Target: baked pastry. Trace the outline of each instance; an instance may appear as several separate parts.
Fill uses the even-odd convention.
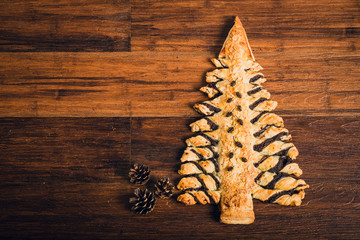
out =
[[[285,127],[282,118],[271,112],[276,108],[277,102],[270,100],[270,93],[260,85],[266,81],[261,71],[261,66],[256,62],[251,50],[245,31],[237,16],[234,25],[230,31],[218,57],[212,60],[217,69],[207,73],[206,78],[208,85],[199,89],[208,95],[210,100],[194,105],[195,110],[207,116],[189,125],[196,135],[186,140],[187,147],[182,156],[179,174],[183,175],[177,186],[183,193],[179,195],[177,199],[187,205],[192,205],[197,203],[206,204],[220,204],[220,221],[227,224],[249,224],[254,221],[253,198],[269,203],[277,203],[282,205],[299,206],[305,195],[304,189],[309,187],[304,180],[298,178],[303,172],[294,161],[298,155],[298,149],[290,142],[291,136]]]

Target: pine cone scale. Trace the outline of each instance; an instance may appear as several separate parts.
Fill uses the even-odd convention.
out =
[[[132,166],[129,173],[129,179],[131,183],[138,184],[142,185],[147,183],[149,181],[150,177],[150,172],[151,172],[148,167],[137,163],[136,163],[132,165]]]
[[[156,199],[154,193],[149,191],[148,189],[142,190],[138,188],[134,192],[135,197],[131,197],[129,200],[130,204],[132,204],[131,210],[142,215],[144,215],[152,211],[154,208],[156,201]]]
[[[174,191],[174,185],[170,183],[169,178],[165,177],[160,179],[159,179],[155,185],[155,194],[161,198],[169,198],[173,195]]]

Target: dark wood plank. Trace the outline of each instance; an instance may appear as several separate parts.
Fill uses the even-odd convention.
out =
[[[114,116],[123,117],[133,116],[138,117],[176,117],[199,116],[192,109],[192,104],[208,99],[198,89],[205,84],[204,76],[207,71],[214,69],[209,60],[212,55],[206,53],[133,52],[129,53],[0,53],[0,117],[54,117],[79,116],[110,117]],[[261,52],[259,62],[264,68],[263,74],[269,79],[264,85],[272,95],[272,99],[279,102],[277,111],[284,115],[309,116],[313,115],[328,116],[349,116],[360,115],[360,84],[360,68],[357,67],[360,57],[357,53],[340,52],[331,54],[299,52],[285,50],[281,54],[274,52]]]
[[[0,199],[1,206],[0,235],[3,240],[12,237],[16,239],[33,238],[47,239],[52,238],[93,238],[100,235],[94,227],[105,232],[109,227],[103,216],[110,216],[112,212],[118,212],[120,208],[126,209],[124,197],[130,190],[125,189],[131,186],[124,184],[130,164],[130,122],[128,118],[6,118],[0,120],[0,150],[0,171],[0,186],[2,193]],[[107,236],[116,237],[119,233],[113,230]]]
[[[89,0],[91,1],[47,0],[28,1],[20,0],[5,0],[0,2],[0,51],[9,51],[13,52],[22,51],[42,51],[59,51],[63,52],[80,51],[98,51],[102,52],[125,51],[130,51],[130,0],[115,0],[109,1]]]
[[[304,172],[303,177],[311,186],[301,207],[286,207],[254,201],[256,220],[253,225],[226,225],[218,223],[218,214],[215,206],[194,206],[188,207],[176,202],[175,197],[169,200],[159,199],[153,212],[144,217],[135,214],[129,211],[128,200],[136,186],[129,183],[127,177],[130,162],[141,162],[147,164],[152,170],[152,181],[168,175],[175,184],[178,177],[176,172],[181,154],[185,147],[184,140],[192,135],[187,125],[197,118],[2,118],[0,127],[1,189],[0,201],[1,205],[0,234],[1,239],[49,239],[203,239],[229,239],[300,239],[309,238],[332,239],[357,239],[360,233],[358,227],[360,223],[359,213],[360,205],[359,169],[356,164],[360,151],[358,147],[360,143],[360,121],[354,117],[340,117],[336,118],[320,117],[285,117],[285,124],[293,136],[293,141],[300,151],[299,163]]]
[[[358,24],[360,8],[357,0],[341,0],[333,1],[321,0],[317,1],[305,0],[295,1],[287,0],[283,1],[265,0],[259,0],[255,5],[253,1],[219,1],[211,0],[207,1],[197,0],[172,2],[172,1],[151,1],[133,0],[132,5],[132,37],[131,42],[133,51],[203,51],[218,52],[232,24],[234,16],[238,15],[242,21],[249,37],[252,48],[255,52],[255,57],[259,57],[257,53],[264,51],[274,51],[281,52],[287,48],[294,51],[319,52],[350,51],[355,52],[359,45],[360,29]]]

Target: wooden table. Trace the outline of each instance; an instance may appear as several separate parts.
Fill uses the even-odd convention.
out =
[[[360,239],[360,105],[360,53],[360,3],[355,0],[292,0],[230,1],[196,0],[189,1],[91,0],[83,1],[57,0],[3,0],[0,4],[0,150],[0,210],[0,239]],[[174,182],[178,180],[177,169],[185,145],[184,140],[191,135],[188,124],[200,117],[190,106],[207,98],[198,90],[204,83],[204,73],[214,68],[208,59],[217,56],[236,15],[240,17],[246,30],[257,61],[264,67],[264,74],[268,80],[264,85],[279,104],[276,113],[282,116],[300,153],[298,161],[304,172],[303,177],[310,186],[301,207],[287,207],[254,201],[256,220],[251,226],[219,224],[217,207],[211,206],[196,206],[186,207],[175,200],[159,200],[153,212],[145,217],[137,215],[129,210],[128,200],[136,187],[128,182],[127,174],[131,163],[145,163],[151,168],[153,181],[166,175]]]

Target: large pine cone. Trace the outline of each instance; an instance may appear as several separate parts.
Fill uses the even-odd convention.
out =
[[[165,177],[160,179],[159,179],[155,185],[155,194],[161,198],[170,198],[174,193],[174,186],[171,182],[170,184],[169,178]]]
[[[148,167],[137,163],[136,163],[132,165],[132,166],[129,173],[130,182],[132,183],[139,184],[145,184],[149,181],[150,177],[150,171]]]
[[[130,198],[129,202],[132,204],[131,210],[135,211],[136,213],[144,215],[152,211],[155,205],[156,201],[156,199],[154,193],[148,190],[149,189],[142,190],[138,188],[134,191],[135,197]]]

